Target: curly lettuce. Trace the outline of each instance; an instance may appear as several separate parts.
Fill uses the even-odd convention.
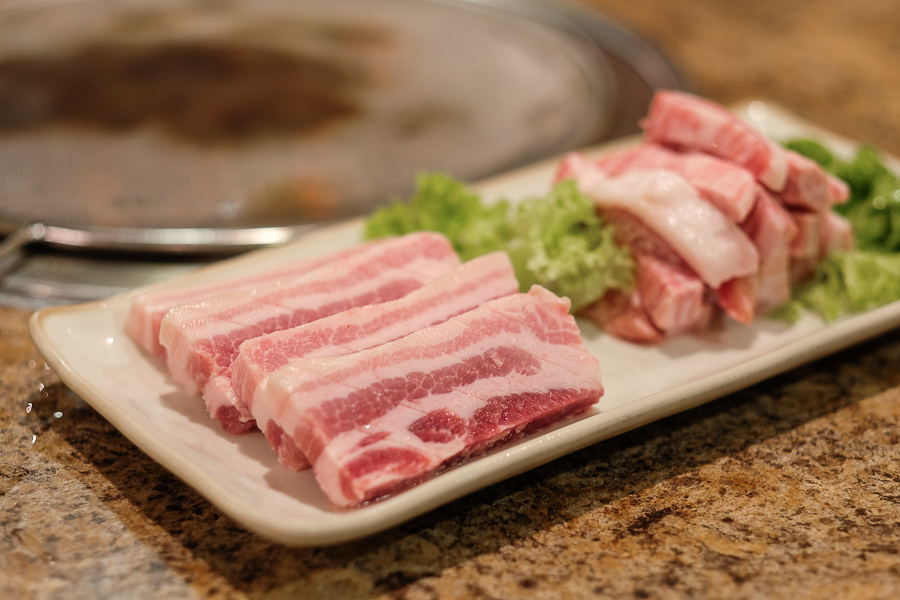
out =
[[[364,237],[371,239],[395,235],[403,235],[417,231],[434,231],[444,234],[451,242],[463,261],[504,248],[512,235],[508,222],[509,203],[503,201],[490,205],[483,203],[479,195],[469,190],[465,184],[445,174],[437,173],[419,175],[416,190],[408,202],[396,201],[390,205],[374,212],[365,223]]]
[[[424,230],[439,232],[447,236],[463,260],[503,249],[509,254],[522,290],[526,291],[533,284],[540,284],[558,295],[569,297],[574,312],[598,299],[610,288],[626,288],[633,285],[634,265],[629,250],[615,244],[613,230],[597,217],[591,200],[581,193],[573,181],[560,182],[546,196],[526,198],[513,209],[506,199],[489,205],[462,183],[444,174],[436,173],[418,176],[416,192],[407,203],[398,201],[372,214],[365,224],[365,236],[369,239]]]
[[[559,294],[571,299],[573,312],[598,299],[609,288],[623,289],[633,286],[634,264],[629,250],[615,244],[613,228],[605,225],[596,214],[592,201],[579,191],[574,180],[566,180],[556,185],[547,196],[527,198],[518,205],[511,219],[511,227],[515,235],[506,245],[522,288],[527,289],[535,282]]]
[[[852,159],[846,161],[837,157],[819,142],[809,139],[798,139],[787,142],[785,146],[815,161],[829,172],[845,181],[850,188],[850,197],[846,203],[835,206],[834,210],[845,217],[851,223],[858,248],[865,251],[886,252],[900,252],[900,178],[887,168],[876,149],[868,145],[861,146]]]

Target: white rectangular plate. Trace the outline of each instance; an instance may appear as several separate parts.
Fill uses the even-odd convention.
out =
[[[393,497],[351,511],[335,509],[321,493],[311,472],[293,473],[280,466],[260,433],[230,437],[208,416],[201,401],[182,392],[160,362],[140,350],[122,331],[132,293],[99,302],[40,310],[31,319],[31,333],[37,347],[60,378],[139,447],[244,526],[274,540],[291,545],[324,545],[355,539],[395,525],[476,490],[622,432],[723,395],[900,325],[900,302],[828,325],[808,314],[794,325],[763,319],[748,327],[730,323],[723,328],[694,336],[683,336],[652,347],[632,345],[606,335],[587,323],[580,323],[588,348],[599,358],[606,392],[598,405],[586,414],[442,474]],[[232,277],[297,258],[326,253],[359,241],[362,224],[358,221],[318,232],[288,246],[256,252],[203,269],[189,277],[193,280]],[[850,143],[806,124],[771,105],[755,103],[737,111],[775,138],[813,134],[843,153]],[[543,194],[551,184],[554,160],[484,182],[479,188],[489,197],[501,195],[514,199],[530,194]],[[158,285],[175,286],[184,277]]]

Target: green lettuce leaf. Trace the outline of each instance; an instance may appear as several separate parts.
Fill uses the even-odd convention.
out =
[[[573,312],[595,301],[609,288],[627,288],[633,285],[634,264],[629,250],[615,244],[613,228],[604,225],[596,214],[592,201],[578,190],[574,181],[566,180],[556,185],[546,197],[526,199],[519,204],[512,219],[512,226],[515,236],[507,246],[523,291],[535,282],[571,300]]]
[[[571,300],[573,312],[596,300],[609,288],[627,288],[633,284],[634,265],[629,250],[615,245],[613,229],[600,221],[589,198],[580,193],[573,181],[564,181],[557,185],[545,196],[525,199],[513,210],[507,200],[488,205],[462,183],[446,175],[437,173],[418,177],[416,192],[408,202],[397,202],[374,213],[365,224],[365,236],[369,239],[424,230],[440,232],[447,236],[463,260],[503,249],[510,255],[522,292],[536,283]]]
[[[512,235],[508,222],[509,205],[505,200],[492,205],[485,205],[479,196],[468,189],[466,185],[445,174],[436,173],[420,175],[417,180],[416,192],[408,202],[397,201],[373,213],[365,224],[364,236],[369,239],[395,235],[403,235],[417,231],[433,231],[442,233],[449,239],[463,260],[503,249]]]
[[[900,254],[857,250],[843,253],[833,253],[818,265],[815,277],[795,292],[793,300],[772,315],[793,322],[799,317],[799,310],[804,308],[820,315],[827,321],[833,321],[844,315],[867,311],[900,299]]]

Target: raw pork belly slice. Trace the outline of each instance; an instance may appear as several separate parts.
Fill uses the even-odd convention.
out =
[[[124,327],[127,334],[139,345],[164,361],[166,360],[165,349],[159,342],[159,335],[162,319],[169,310],[179,305],[198,301],[218,294],[247,290],[267,285],[286,278],[295,277],[311,271],[329,262],[350,256],[364,250],[365,245],[360,245],[329,255],[296,261],[265,270],[249,277],[194,283],[171,288],[152,290],[136,295],[133,299]]]
[[[822,259],[833,251],[849,251],[854,249],[855,245],[855,239],[853,233],[852,226],[843,216],[831,211],[827,211],[824,216],[824,220],[821,233],[819,254]]]
[[[832,205],[841,204],[847,201],[850,196],[850,192],[849,185],[844,181],[833,175],[826,173],[830,199]]]
[[[801,260],[808,259],[812,260],[818,259],[821,245],[822,231],[825,218],[823,212],[790,211],[791,216],[797,227],[797,233],[792,241],[790,248],[790,254],[792,258]]]
[[[641,298],[636,291],[628,292],[616,289],[611,289],[606,292],[600,300],[582,309],[579,314],[597,324],[606,332],[621,339],[635,343],[652,344],[661,342],[664,338],[663,332],[656,328],[641,305]]]
[[[297,327],[264,335],[242,343],[237,357],[228,373],[219,376],[222,385],[233,386],[236,405],[244,421],[252,419],[250,408],[254,397],[265,389],[267,377],[295,359],[325,356],[342,356],[398,339],[424,327],[440,323],[490,300],[518,292],[518,285],[511,262],[506,252],[496,252],[469,261],[397,300],[355,308]]]
[[[574,174],[580,190],[593,200],[599,209],[621,209],[629,212],[669,244],[686,263],[714,290],[730,279],[756,274],[758,266],[758,252],[742,230],[708,202],[701,199],[693,187],[682,177],[671,171],[661,170],[654,171],[634,170],[614,178],[608,177],[582,155],[570,154],[564,159],[568,164],[567,169]]]
[[[733,222],[740,223],[745,219],[754,205],[756,194],[756,180],[749,171],[733,163],[702,152],[678,152],[653,143],[646,143],[632,150],[605,156],[595,162],[608,176],[617,176],[631,170],[640,169],[664,169],[673,171],[684,177],[698,191],[702,198],[711,203]]]
[[[350,507],[411,486],[446,465],[586,409],[603,395],[598,362],[586,349],[574,319],[568,314],[569,302],[536,285],[529,293],[511,295],[489,302],[438,325],[424,328],[393,342],[341,357],[304,359],[293,362],[270,377],[266,391],[254,402],[253,413],[280,456],[285,446],[297,448],[309,457],[322,488],[335,505]]]
[[[647,117],[641,122],[647,140],[682,149],[702,151],[736,163],[749,171],[761,182],[773,191],[779,191],[784,187],[787,176],[787,157],[782,149],[725,108],[713,102],[687,93],[669,90],[660,90],[655,95],[651,103]]]
[[[669,336],[697,329],[707,324],[712,315],[712,308],[705,298],[705,285],[691,270],[677,267],[652,255],[641,253],[635,253],[636,269],[636,286],[641,304],[654,326]]]
[[[760,265],[757,286],[756,313],[764,314],[788,301],[790,297],[790,249],[797,232],[797,227],[788,211],[760,186],[756,206],[742,227],[760,251]]]
[[[853,250],[855,246],[855,241],[850,223],[840,215],[832,211],[828,210],[820,213],[793,214],[797,219],[800,231],[798,238],[803,236],[801,242],[797,243],[791,258],[791,279],[794,284],[802,283],[814,275],[817,266],[830,252],[840,252]]]
[[[446,238],[438,234],[425,232],[392,239],[369,247],[364,251],[343,260],[328,264],[299,277],[255,290],[217,296],[192,304],[181,305],[169,311],[161,323],[160,340],[167,352],[167,365],[174,379],[192,394],[205,389],[215,375],[220,374],[232,364],[243,341],[274,331],[293,327],[355,307],[396,299],[418,288],[443,273],[459,265],[459,260]],[[234,407],[220,414],[211,414],[226,426],[234,426],[238,420]]]
[[[671,264],[677,268],[690,269],[688,265],[668,243],[660,236],[629,211],[615,207],[598,207],[596,213],[607,223],[614,227],[616,245],[628,247],[634,253],[640,253],[652,255]]]
[[[824,170],[819,164],[795,152],[788,150],[786,154],[788,161],[788,175],[785,187],[778,195],[784,204],[791,208],[817,212],[823,212],[832,206],[845,202],[849,197],[849,187],[847,183]]]
[[[716,291],[717,303],[729,317],[748,326],[752,322],[755,316],[755,307],[757,302],[758,286],[758,275],[735,278],[724,282]]]

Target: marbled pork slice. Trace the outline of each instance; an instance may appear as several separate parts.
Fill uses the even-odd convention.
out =
[[[244,421],[252,419],[250,408],[257,393],[264,389],[269,375],[296,359],[320,356],[340,356],[365,349],[397,339],[424,327],[443,322],[452,317],[472,309],[487,301],[518,292],[518,285],[511,262],[506,252],[496,252],[469,261],[397,300],[354,308],[298,327],[279,331],[248,340],[241,344],[238,355],[230,369],[217,377],[219,386],[233,388],[231,396]]]
[[[716,302],[724,311],[726,315],[743,324],[748,325],[752,323],[756,315],[756,309],[759,281],[758,274],[735,278],[724,282],[716,291]]]
[[[708,323],[713,313],[712,306],[705,296],[706,289],[702,281],[690,270],[677,267],[652,255],[638,252],[634,256],[636,263],[636,286],[642,306],[655,327],[670,336],[702,328]]]
[[[758,192],[759,196],[754,209],[741,226],[759,250],[760,254],[760,263],[755,308],[756,314],[764,314],[781,305],[789,300],[791,291],[790,262],[790,250],[792,242],[797,233],[797,227],[793,219],[786,209],[760,186]]]
[[[254,402],[253,413],[266,432],[276,432],[282,445],[287,438],[309,456],[323,490],[338,506],[352,506],[410,486],[449,463],[588,408],[602,395],[598,361],[586,350],[574,319],[568,314],[569,302],[535,285],[528,294],[515,294],[494,300],[436,326],[427,327],[398,340],[344,357],[315,358],[295,361],[271,376],[265,393]]]
[[[654,143],[645,143],[635,148],[599,158],[596,163],[603,172],[612,177],[618,176],[628,171],[639,169],[665,169],[673,171],[684,177],[698,192],[702,198],[711,203],[733,222],[738,223],[742,222],[752,209],[755,201],[756,180],[749,171],[733,163],[702,152],[690,151],[679,152]]]
[[[270,268],[249,276],[183,284],[176,287],[157,288],[136,295],[132,300],[130,309],[124,327],[127,334],[140,346],[165,361],[166,357],[165,349],[159,341],[161,322],[167,312],[176,306],[202,300],[220,294],[249,290],[268,285],[289,278],[300,276],[330,262],[351,256],[364,250],[368,245],[361,244],[350,248],[323,256],[306,259],[294,260],[289,263]],[[375,244],[380,242],[369,242]]]
[[[688,93],[671,90],[659,90],[655,94],[642,125],[646,140],[682,149],[702,151],[733,162],[747,169],[762,183],[774,191],[780,191],[785,185],[788,170],[787,159],[784,150],[724,107],[713,102]]]
[[[827,176],[827,182],[831,206],[844,203],[849,200],[850,192],[849,185],[843,180],[829,173]]]
[[[758,251],[740,228],[709,203],[701,199],[695,190],[684,178],[673,172],[665,170],[633,170],[616,177],[608,177],[598,168],[581,155],[569,153],[564,160],[570,165],[566,168],[574,174],[580,190],[593,200],[600,210],[619,209],[629,212],[661,238],[696,272],[705,283],[714,289],[729,279],[756,274],[758,266]]]
[[[797,228],[797,232],[790,245],[790,255],[792,259],[805,260],[818,260],[820,256],[821,239],[825,218],[825,212],[815,212],[799,210],[790,210],[789,213]]]
[[[387,240],[347,259],[326,265],[297,278],[255,290],[218,296],[193,304],[182,305],[171,310],[162,321],[160,340],[167,352],[167,364],[174,379],[192,394],[203,390],[215,375],[220,374],[232,364],[243,341],[274,331],[296,326],[358,306],[388,301],[401,297],[459,264],[459,259],[446,238],[438,234],[423,232]],[[225,425],[234,425],[237,413],[232,409],[227,415],[212,414]]]

